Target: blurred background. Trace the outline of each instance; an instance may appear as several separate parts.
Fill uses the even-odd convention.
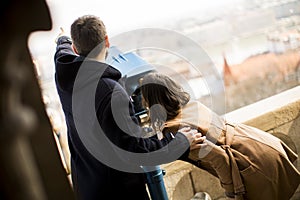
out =
[[[54,82],[54,66],[55,40],[60,31],[61,26],[69,34],[71,23],[80,16],[87,14],[98,15],[105,23],[109,37],[113,37],[123,32],[144,28],[162,28],[175,31],[182,34],[191,39],[204,49],[211,62],[203,63],[208,68],[215,68],[222,81],[226,102],[224,112],[218,114],[224,114],[299,85],[300,79],[300,0],[213,0],[208,1],[156,0],[147,1],[135,0],[122,1],[112,0],[107,1],[97,0],[73,1],[46,0],[50,10],[53,26],[52,31],[42,32],[35,32],[30,35],[28,44],[37,72],[38,79],[41,87],[47,112],[52,123],[54,132],[65,138],[66,130],[64,119]],[[195,98],[199,99],[210,108],[210,89],[203,79],[202,74],[196,73],[188,63],[177,57],[146,51],[138,52],[144,59],[151,63],[160,62],[171,67],[174,71],[169,73],[170,76],[183,75],[188,81],[189,85],[193,90]],[[180,47],[180,41],[173,41]]]

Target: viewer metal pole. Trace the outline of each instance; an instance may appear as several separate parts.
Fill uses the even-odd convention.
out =
[[[166,190],[163,179],[164,173],[164,171],[159,167],[161,166],[144,166],[142,167],[146,172],[146,176],[148,189],[152,200],[168,200],[168,198]]]

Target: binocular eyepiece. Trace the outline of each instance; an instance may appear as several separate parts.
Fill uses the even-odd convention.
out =
[[[124,53],[116,47],[112,45],[109,49],[108,55],[106,61],[106,63],[117,69],[121,72],[122,76],[119,82],[123,85],[126,91],[131,98],[132,99],[137,119],[138,119],[140,124],[145,124],[148,120],[147,109],[143,107],[142,102],[142,96],[140,90],[140,81],[147,73],[154,72],[155,68],[139,56],[137,53],[133,52]]]

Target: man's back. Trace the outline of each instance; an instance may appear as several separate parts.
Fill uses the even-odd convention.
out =
[[[72,107],[72,99],[74,83],[79,69],[83,62],[83,59],[75,55],[72,50],[70,44],[67,39],[62,37],[58,42],[58,46],[55,58],[56,70],[55,76],[58,94],[59,94],[64,112],[68,130],[68,141],[71,154],[71,159],[72,177],[74,189],[80,199],[114,199],[120,197],[134,199],[148,199],[144,181],[143,174],[135,173],[129,173],[116,170],[100,162],[90,153],[81,140],[74,122]],[[93,61],[93,64],[106,69],[103,75],[104,79],[100,79],[99,84],[108,86],[105,88],[101,88],[97,89],[96,96],[97,102],[104,102],[101,104],[102,112],[100,109],[99,114],[103,114],[105,109],[110,107],[110,101],[104,101],[102,100],[111,98],[102,92],[114,89],[114,84],[118,84],[117,80],[121,77],[119,72],[111,67],[99,62]],[[101,124],[105,130],[109,131],[111,124]],[[95,106],[101,106],[96,103]],[[123,162],[120,158],[120,164]],[[117,157],[112,159],[118,159]]]

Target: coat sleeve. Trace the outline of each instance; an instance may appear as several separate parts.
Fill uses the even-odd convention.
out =
[[[225,150],[220,146],[216,145],[210,141],[209,140],[205,140],[202,147],[200,149],[197,153],[193,152],[190,157],[194,160],[199,159],[197,160],[203,161],[209,164],[213,169],[217,175],[220,181],[221,185],[224,189],[227,196],[229,197],[233,195],[234,195],[234,191],[233,184],[231,169],[230,162],[229,158]]]
[[[66,55],[75,55],[75,54],[72,48],[72,41],[70,37],[66,36],[62,36],[58,38],[57,41],[56,51],[54,57],[55,63],[59,57]]]

